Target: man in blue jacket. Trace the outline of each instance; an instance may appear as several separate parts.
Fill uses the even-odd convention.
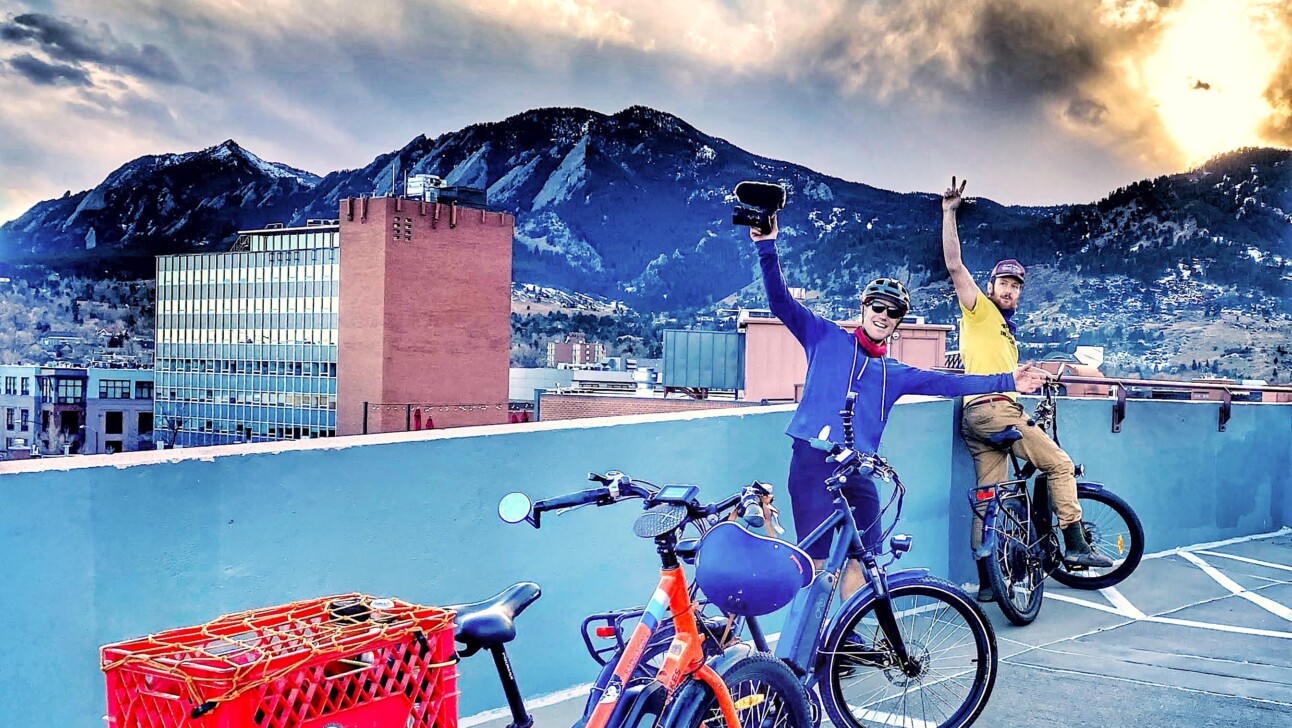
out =
[[[960,375],[923,370],[886,358],[887,343],[910,308],[909,294],[901,283],[891,278],[876,278],[862,292],[862,324],[854,334],[810,311],[792,298],[783,278],[775,242],[779,230],[773,216],[770,233],[762,234],[752,227],[750,233],[757,246],[762,275],[771,310],[803,346],[809,365],[800,403],[787,431],[793,440],[788,486],[796,531],[801,539],[826,520],[833,510],[833,499],[823,483],[834,471],[822,452],[811,448],[809,442],[826,424],[836,433],[841,431],[840,411],[849,392],[857,392],[854,422],[856,451],[876,453],[889,413],[898,398],[905,394],[956,396],[1004,391],[1036,391],[1046,374],[1023,365],[1012,374]],[[880,536],[878,488],[867,478],[852,478],[842,490],[866,545],[874,547]],[[839,587],[845,599],[864,583],[859,563],[850,559]],[[829,552],[829,544],[821,541],[806,550],[820,567]]]

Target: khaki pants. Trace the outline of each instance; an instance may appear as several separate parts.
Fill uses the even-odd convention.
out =
[[[1014,454],[1032,463],[1047,475],[1051,503],[1061,527],[1081,521],[1082,513],[1077,497],[1076,483],[1073,464],[1069,456],[1040,428],[1028,424],[1029,418],[1024,408],[1015,402],[995,401],[964,408],[961,431],[975,462],[978,484],[983,485],[1005,481],[1013,477],[1007,472],[1008,454],[995,448],[983,440],[1013,424],[1024,437],[1011,446]],[[976,549],[980,546],[982,522],[975,514],[972,532],[972,546]]]

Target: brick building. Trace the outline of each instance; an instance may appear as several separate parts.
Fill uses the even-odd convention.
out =
[[[340,285],[337,368],[337,431],[338,435],[507,423],[510,351],[511,254],[515,220],[510,214],[456,205],[399,198],[352,198],[340,202]]]
[[[85,427],[85,442],[80,451],[85,454],[106,454],[153,449],[154,411],[154,371],[150,369],[112,369],[92,368],[87,370]]]
[[[588,342],[584,333],[570,333],[564,342],[549,342],[547,346],[547,366],[555,368],[562,364],[577,367],[595,365],[604,360],[607,355],[606,347],[598,342]]]

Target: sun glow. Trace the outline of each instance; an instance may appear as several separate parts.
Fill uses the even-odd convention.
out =
[[[1264,24],[1271,21],[1262,17],[1262,0],[1188,0],[1164,18],[1164,29],[1154,52],[1140,64],[1141,81],[1173,143],[1191,164],[1239,146],[1261,144],[1260,127],[1273,111],[1263,96],[1276,72],[1282,48],[1278,47],[1280,34]]]

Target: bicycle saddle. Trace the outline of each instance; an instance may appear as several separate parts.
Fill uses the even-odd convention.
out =
[[[1009,450],[1014,442],[1021,440],[1023,436],[1016,426],[1010,426],[985,438],[985,441],[998,450]]]
[[[454,605],[445,607],[454,611],[456,624],[455,639],[466,646],[464,657],[479,650],[504,644],[514,639],[516,635],[514,619],[541,595],[541,586],[531,582],[522,582],[511,586],[493,597],[474,603]]]

